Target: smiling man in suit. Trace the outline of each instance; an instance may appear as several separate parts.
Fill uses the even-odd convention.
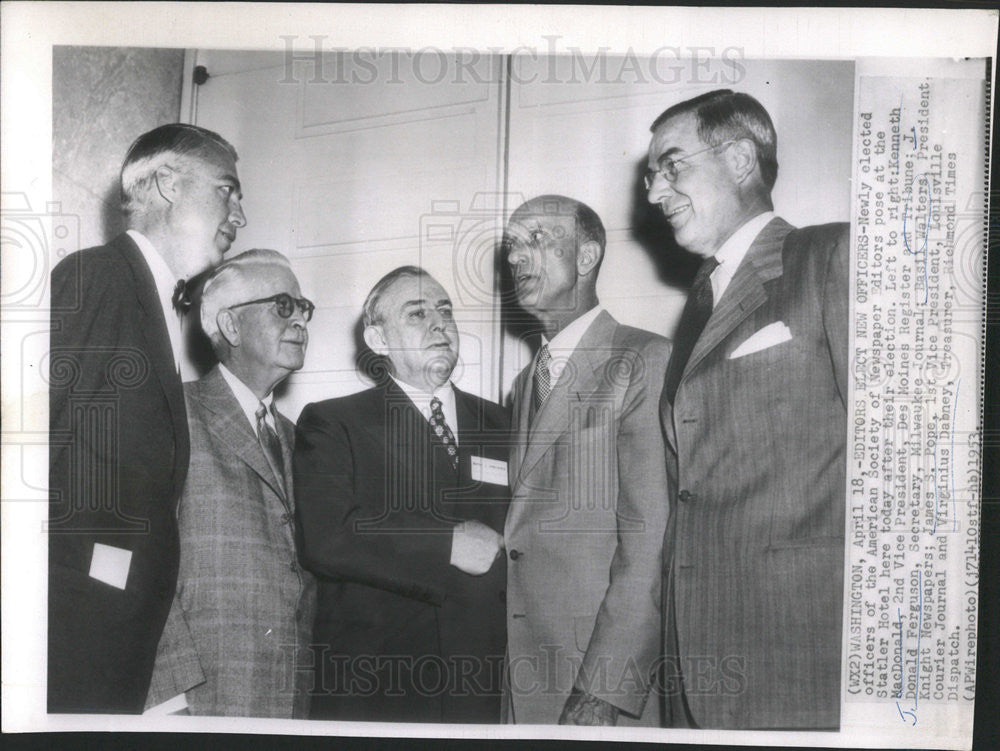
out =
[[[173,597],[178,561],[176,506],[188,467],[189,440],[180,373],[185,356],[182,340],[183,282],[219,262],[245,223],[234,148],[217,134],[190,124],[164,125],[140,136],[128,150],[121,172],[122,203],[130,229],[106,245],[73,253],[53,268],[51,300],[48,645],[48,711],[139,713],[143,709],[159,638]]]
[[[502,407],[457,389],[449,380],[458,360],[459,338],[449,295],[435,279],[418,267],[404,266],[391,271],[374,286],[363,307],[364,340],[388,371],[382,383],[361,393],[308,405],[298,421],[295,460],[302,561],[321,578],[314,642],[318,670],[312,717],[326,719],[431,722],[499,723],[502,657],[504,649],[504,561],[499,556],[508,497],[506,469],[508,419]]]
[[[720,89],[672,106],[653,122],[646,180],[649,201],[661,207],[680,246],[704,258],[679,323],[660,405],[669,448],[671,486],[676,502],[667,536],[665,620],[667,706],[673,726],[724,728],[837,728],[839,723],[840,659],[845,511],[848,308],[848,225],[834,224],[796,229],[773,214],[770,194],[777,176],[776,135],[768,112],[749,95]]]
[[[661,553],[667,514],[665,454],[657,404],[670,348],[664,337],[620,324],[597,302],[596,283],[605,248],[606,233],[596,213],[580,201],[548,194],[530,200],[515,211],[507,224],[505,245],[518,303],[539,322],[543,341],[533,361],[516,379],[513,391],[515,443],[510,460],[512,499],[504,530],[508,556],[508,623],[507,720],[515,723],[619,724],[659,725],[659,699],[647,701],[660,644]]]
[[[201,323],[221,363],[200,380],[185,385],[191,441],[191,463],[179,510],[180,566],[175,598],[159,645],[147,706],[151,708],[175,699],[176,711],[186,705],[188,714],[292,718],[308,717],[309,673],[299,667],[306,662],[315,604],[315,580],[298,565],[293,526],[295,503],[292,475],[293,424],[275,408],[273,391],[286,377],[303,366],[313,303],[303,298],[287,258],[273,250],[250,250],[223,263],[206,279],[201,304]]]

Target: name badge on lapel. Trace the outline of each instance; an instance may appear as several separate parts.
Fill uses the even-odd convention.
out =
[[[507,462],[473,455],[471,458],[471,476],[473,480],[508,487],[508,475]]]

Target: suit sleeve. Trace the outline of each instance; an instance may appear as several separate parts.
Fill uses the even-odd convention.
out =
[[[297,528],[300,558],[306,568],[321,576],[360,583],[433,604],[440,604],[446,596],[450,578],[451,526],[439,521],[435,530],[409,531],[388,527],[380,531],[359,531],[357,523],[370,514],[356,494],[357,479],[354,475],[353,449],[346,426],[310,406],[303,411],[297,426],[294,458]],[[422,522],[433,523],[426,516]]]
[[[618,522],[618,543],[609,574],[609,582],[576,683],[578,688],[602,699],[633,715],[642,715],[649,688],[649,673],[659,654],[661,626],[662,547],[668,512],[665,448],[659,418],[659,403],[670,347],[665,340],[655,339],[637,353],[636,364],[622,407],[617,436],[618,496],[616,511]]]
[[[823,317],[834,375],[841,399],[846,409],[848,397],[849,295],[849,228],[846,224],[837,234],[827,264],[823,292]]]
[[[104,293],[105,289],[99,282],[101,275],[90,275],[85,280],[80,258],[71,256],[57,266],[52,272],[50,358],[50,430],[57,434],[69,425],[68,417],[70,388],[75,387],[84,393],[96,391],[102,386],[104,354],[113,343],[107,340],[114,328],[97,325],[99,314],[115,301]],[[51,448],[51,467],[53,472],[66,469],[63,465],[64,453],[70,447],[57,442]],[[87,283],[88,305],[82,306],[83,288]],[[58,475],[51,479],[65,479]]]
[[[70,475],[70,450],[74,450],[80,455],[94,457],[102,451],[101,439],[71,421],[71,393],[92,394],[107,390],[109,370],[115,357],[128,349],[120,346],[116,322],[122,314],[121,297],[114,289],[117,278],[107,264],[91,263],[81,257],[69,256],[52,271],[51,311],[49,415],[50,427],[50,520],[69,520],[72,488]],[[89,560],[93,536],[83,534],[60,536],[54,558],[58,562],[80,568]],[[77,472],[72,482],[94,485],[102,478],[91,472]],[[102,489],[76,487],[87,497],[96,497]],[[103,455],[98,461],[108,462]]]

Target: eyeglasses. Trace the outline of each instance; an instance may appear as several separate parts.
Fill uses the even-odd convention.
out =
[[[700,154],[727,146],[735,142],[735,140],[728,140],[715,146],[710,146],[690,154],[680,159],[675,160],[668,157],[662,157],[659,161],[659,168],[655,170],[649,170],[645,173],[644,178],[645,186],[647,190],[652,187],[654,179],[658,175],[668,182],[673,183],[677,180],[678,176],[682,170],[678,170],[677,165],[685,163],[695,156]]]
[[[256,304],[271,303],[275,303],[278,315],[283,318],[290,318],[296,307],[300,310],[305,321],[310,321],[312,317],[315,306],[311,301],[305,298],[294,298],[290,295],[286,293],[280,293],[273,296],[249,301],[229,306],[230,309]]]

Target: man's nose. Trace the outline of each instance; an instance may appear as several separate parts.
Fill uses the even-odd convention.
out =
[[[647,199],[650,204],[658,204],[665,198],[671,197],[674,193],[673,184],[667,180],[658,172],[652,173],[653,177],[650,185],[647,189]]]
[[[432,330],[437,331],[443,331],[446,327],[445,317],[440,311],[431,311],[429,314],[429,319]]]
[[[512,268],[516,268],[525,264],[528,262],[528,255],[525,248],[522,244],[518,243],[519,244],[513,245],[507,256],[507,262]]]
[[[247,222],[246,217],[243,211],[240,200],[236,200],[230,211],[228,219],[230,223],[239,228],[246,226]]]

